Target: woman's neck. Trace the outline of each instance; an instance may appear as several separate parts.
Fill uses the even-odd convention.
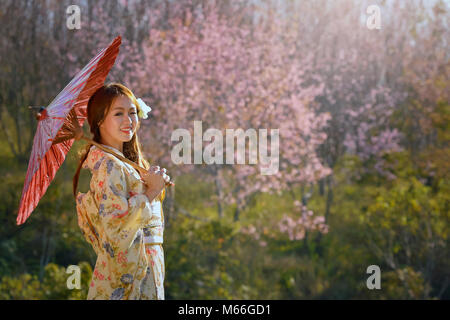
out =
[[[100,141],[101,144],[106,145],[118,150],[123,154],[123,142],[117,143],[105,141],[105,139],[101,139]]]

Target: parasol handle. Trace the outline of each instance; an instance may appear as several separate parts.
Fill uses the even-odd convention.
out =
[[[112,150],[106,148],[100,144],[82,135],[79,139],[82,139],[96,146],[102,150],[104,151],[112,154],[121,160],[129,164],[135,168],[142,176],[144,174],[148,171],[132,161],[118,154]],[[164,184],[168,187],[176,185],[171,181]]]

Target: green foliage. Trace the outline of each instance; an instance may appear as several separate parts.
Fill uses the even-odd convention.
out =
[[[0,281],[0,299],[40,300],[41,299],[58,300],[62,299],[67,300],[80,300],[86,298],[92,273],[92,270],[89,264],[85,262],[79,263],[81,279],[80,280],[80,289],[68,289],[67,280],[70,275],[66,273],[66,268],[57,265],[53,263],[46,264],[44,279],[40,282],[36,275],[31,275],[26,273],[16,277],[5,276]]]
[[[207,223],[178,214],[166,229],[165,233],[166,299],[391,299],[448,298],[448,288],[444,287],[449,268],[448,238],[449,234],[449,183],[443,179],[438,180],[431,186],[418,179],[418,175],[406,152],[387,156],[398,179],[388,181],[376,176],[353,176],[349,173],[356,172],[362,164],[354,157],[342,157],[335,169],[334,203],[327,221],[330,227],[329,234],[308,233],[307,238],[299,241],[290,241],[287,236],[277,232],[276,222],[286,213],[293,211],[292,201],[300,197],[301,189],[294,189],[281,195],[258,194],[241,214],[240,221],[232,222],[233,207],[224,208],[228,217],[219,221],[217,217],[217,206],[202,207],[202,194],[211,194],[207,182],[195,182],[188,175],[179,180],[178,186],[185,184],[191,186],[190,191],[177,192],[177,197],[186,197],[190,201],[179,200],[192,214],[210,219]],[[77,224],[74,205],[61,200],[60,212],[51,207],[59,197],[69,197],[70,189],[61,194],[50,189],[39,206],[47,209],[35,212],[23,230],[12,225],[14,217],[10,217],[9,224],[3,231],[3,240],[0,245],[0,294],[2,299],[85,299],[95,259],[94,253],[81,236]],[[75,261],[88,261],[81,263],[82,290],[67,290],[65,269]],[[366,267],[373,264],[380,265],[382,290],[368,290]],[[307,206],[318,214],[323,214],[326,195],[320,195],[316,186]],[[240,228],[250,224],[268,232],[261,232],[259,240],[240,232]],[[53,243],[48,263],[41,272],[44,238]],[[259,245],[261,240],[267,242],[266,246]]]
[[[353,175],[363,164],[356,158],[349,156],[342,157],[334,170],[334,200],[327,223],[331,226],[328,234],[308,233],[307,238],[299,241],[291,241],[277,230],[276,222],[285,214],[293,211],[292,201],[301,197],[301,189],[293,189],[280,195],[258,194],[242,212],[240,221],[232,222],[233,206],[225,208],[226,218],[219,220],[210,185],[187,175],[178,179],[177,204],[199,217],[211,219],[207,222],[190,218],[184,215],[171,216],[171,222],[165,231],[166,299],[386,299],[449,298],[449,290],[444,281],[449,274],[449,182],[444,179],[435,179],[432,185],[427,185],[412,163],[408,153],[397,153],[385,157],[397,177],[393,182],[374,175]],[[60,190],[51,186],[25,227],[15,227],[13,214],[7,215],[0,245],[0,299],[85,299],[96,255],[83,238],[78,227],[68,179],[58,181]],[[68,290],[66,283],[68,276],[64,270],[75,261],[89,261],[80,263],[82,280],[81,290]],[[7,185],[0,186],[10,196],[0,203],[6,211],[17,201],[20,185],[12,172]],[[381,290],[368,290],[366,286],[366,267],[373,264],[379,265],[382,271]],[[316,185],[307,206],[318,214],[324,214],[326,194],[320,195]],[[252,224],[262,231],[259,240],[240,232],[240,228]],[[267,242],[266,246],[259,245],[261,240]],[[74,165],[69,158],[68,167]]]
[[[0,298],[4,300],[5,299],[40,299],[44,296],[41,291],[41,285],[36,275],[23,274],[16,278],[6,276],[1,279],[0,286]]]

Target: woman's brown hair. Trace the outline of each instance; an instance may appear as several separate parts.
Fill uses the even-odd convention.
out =
[[[110,83],[97,89],[93,95],[89,99],[87,107],[87,119],[90,127],[90,131],[93,136],[92,140],[101,144],[101,139],[99,126],[107,115],[116,97],[123,95],[129,97],[134,105],[140,110],[139,105],[132,91],[123,85],[118,83]],[[131,140],[123,143],[123,154],[128,159],[148,170],[149,164],[144,158],[141,151],[141,146],[138,139],[137,132],[140,126],[140,120]],[[93,144],[88,143],[85,148],[81,151],[79,164],[73,179],[73,192],[75,199],[77,189],[80,171],[84,162],[88,156],[89,150]]]

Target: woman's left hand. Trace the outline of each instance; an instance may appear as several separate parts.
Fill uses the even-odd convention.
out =
[[[155,172],[161,174],[166,184],[166,186],[174,186],[174,183],[170,180],[170,176],[168,175],[167,174],[167,169],[165,168],[160,168],[160,166],[152,166],[151,165],[150,170]]]

